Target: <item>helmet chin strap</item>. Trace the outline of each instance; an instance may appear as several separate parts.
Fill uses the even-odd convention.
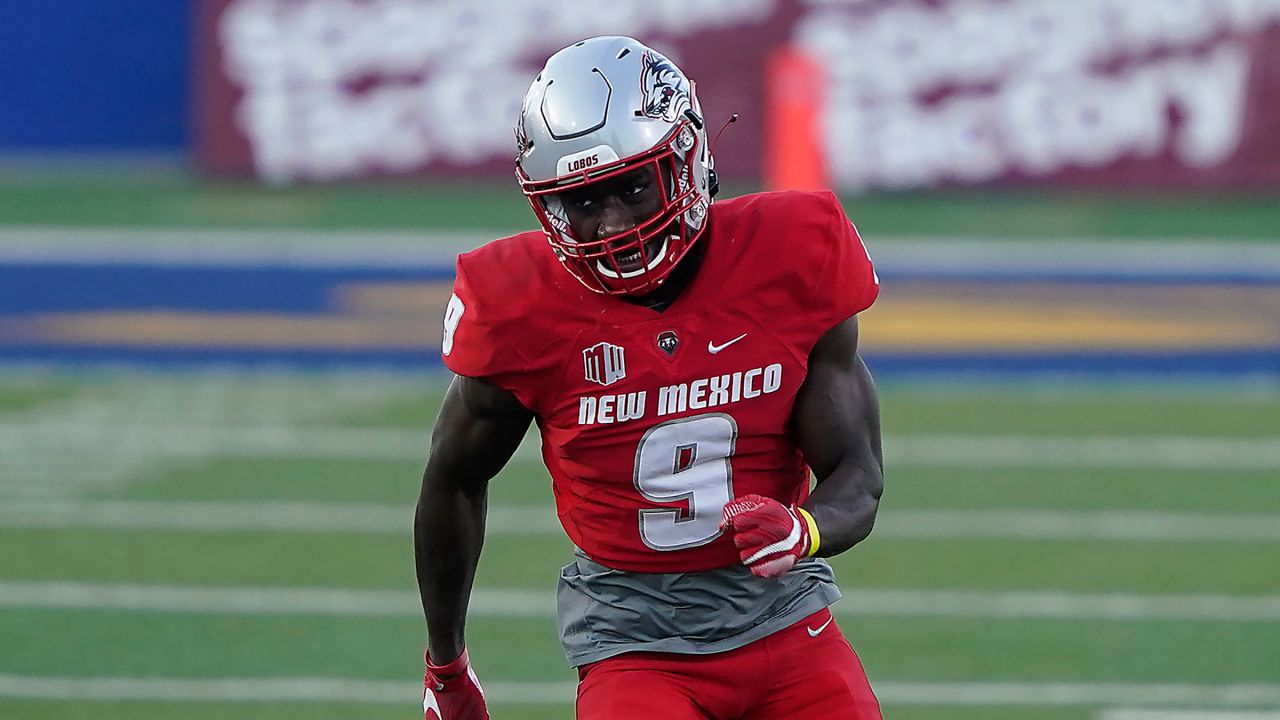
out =
[[[603,276],[613,279],[629,279],[646,273],[654,269],[665,257],[669,244],[669,240],[674,236],[669,234],[663,238],[663,243],[653,259],[647,263],[644,267],[631,271],[624,272],[620,274],[607,267],[601,260],[597,260],[596,268]]]

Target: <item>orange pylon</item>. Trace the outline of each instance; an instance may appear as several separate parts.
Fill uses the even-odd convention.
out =
[[[821,66],[804,52],[789,46],[783,46],[772,53],[766,62],[765,79],[764,184],[767,189],[822,189],[828,187],[820,128],[820,122],[824,85]]]

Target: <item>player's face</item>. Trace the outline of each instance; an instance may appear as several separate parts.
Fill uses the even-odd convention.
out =
[[[612,178],[563,192],[561,199],[568,219],[576,236],[586,242],[597,241],[629,231],[664,210],[663,185],[658,182],[656,166],[649,164]],[[634,257],[624,256],[619,258],[620,269],[625,272],[638,268],[645,263],[637,251]],[[654,257],[660,250],[664,240],[660,233],[645,245],[645,256]]]

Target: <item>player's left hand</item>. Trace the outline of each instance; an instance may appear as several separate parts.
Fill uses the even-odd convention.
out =
[[[485,701],[483,691],[471,666],[465,648],[458,658],[442,666],[433,665],[428,655],[424,683],[424,694],[423,698],[424,720],[490,720]]]
[[[741,560],[756,576],[767,578],[777,577],[789,571],[798,560],[809,555],[811,544],[809,525],[796,506],[787,507],[776,500],[756,494],[748,494],[733,500],[725,506],[720,529],[733,533],[733,540],[739,551]]]

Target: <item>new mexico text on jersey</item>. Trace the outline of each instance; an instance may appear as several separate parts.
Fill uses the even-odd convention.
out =
[[[652,414],[659,417],[683,413],[687,410],[703,410],[771,394],[780,388],[783,369],[779,362],[770,365],[661,387],[655,393],[648,390],[621,394],[608,394],[583,396],[579,398],[579,425],[602,424],[640,420]],[[656,406],[651,407],[650,397],[656,397]]]
[[[573,542],[593,560],[616,569],[645,572],[691,572],[738,564],[738,552],[719,530],[722,509],[732,498],[753,492],[793,505],[808,495],[808,469],[787,430],[792,406],[806,375],[809,352],[826,331],[874,303],[879,281],[857,233],[832,193],[783,192],[758,194],[715,203],[710,210],[703,267],[675,302],[663,312],[587,290],[561,269],[541,232],[522,233],[459,256],[454,294],[445,321],[444,361],[452,371],[508,389],[538,417],[544,459],[552,477],[560,520]]]

